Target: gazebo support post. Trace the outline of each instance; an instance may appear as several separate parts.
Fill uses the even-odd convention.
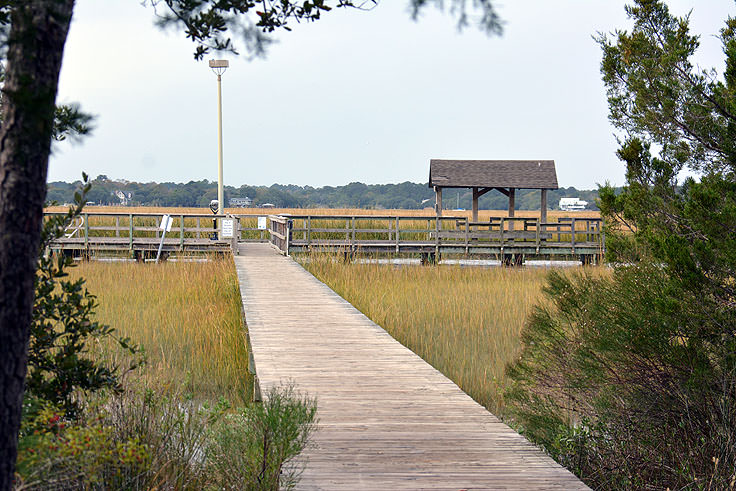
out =
[[[547,223],[547,189],[541,189],[540,218],[540,223]]]
[[[513,219],[515,212],[515,188],[509,188],[509,192],[508,197],[509,201],[508,216]],[[509,221],[509,230],[514,230],[514,221]]]
[[[479,198],[493,189],[494,188],[487,188],[472,187],[472,222],[478,222],[478,212],[479,208],[478,203]]]
[[[473,186],[472,191],[472,221],[474,222],[478,222],[478,203],[479,195],[478,188]]]
[[[437,218],[442,216],[443,207],[442,202],[442,188],[437,186],[435,186],[436,200],[436,204],[435,206]]]

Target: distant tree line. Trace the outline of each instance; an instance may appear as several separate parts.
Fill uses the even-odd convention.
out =
[[[341,186],[328,186],[320,187],[274,184],[270,186],[225,186],[224,190],[226,206],[231,198],[252,198],[254,207],[268,203],[284,208],[352,208],[375,209],[418,209],[434,206],[434,191],[425,184],[408,182],[397,184],[366,184],[355,182]],[[207,207],[212,199],[217,199],[217,183],[205,180],[182,183],[142,183],[110,179],[103,174],[91,181],[92,187],[88,194],[88,201],[105,205],[121,204],[121,200],[115,195],[117,190],[128,198],[128,205],[139,206]],[[548,192],[548,208],[555,209],[561,197],[577,197],[589,202],[588,209],[596,210],[597,190],[578,190],[572,186]],[[61,203],[72,203],[74,190],[79,186],[79,182],[57,182],[48,183],[47,200]],[[444,209],[471,209],[471,189],[446,189],[443,194]],[[516,210],[538,210],[540,205],[540,192],[536,190],[518,190],[516,196]],[[509,199],[498,191],[493,191],[480,198],[479,205],[480,209],[506,209]]]

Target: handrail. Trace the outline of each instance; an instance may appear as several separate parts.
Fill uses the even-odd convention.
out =
[[[462,246],[467,253],[479,248],[490,246],[504,248],[532,247],[538,252],[545,247],[569,248],[569,253],[575,254],[579,247],[590,249],[596,247],[601,251],[605,249],[602,218],[575,217],[557,222],[542,222],[536,217],[493,217],[487,221],[472,221],[467,217],[448,216],[436,217],[425,217],[386,215],[291,215],[286,216],[271,216],[272,223],[271,232],[272,242],[283,251],[292,246],[301,247],[342,246],[354,251],[359,248],[370,246],[390,248],[398,253],[403,246],[424,244],[438,250],[444,247]]]
[[[76,238],[84,239],[85,249],[91,243],[108,241],[114,237],[128,243],[130,250],[134,247],[133,242],[142,239],[155,239],[160,238],[159,226],[163,213],[122,213],[118,212],[102,213],[95,212],[81,214],[79,225],[75,221],[74,228],[68,227],[65,236],[56,242],[72,241]],[[266,241],[267,229],[262,229],[255,226],[246,226],[245,220],[257,220],[257,215],[214,214],[184,213],[172,214],[173,222],[172,231],[166,234],[166,244],[178,239],[180,250],[184,248],[191,239],[210,239],[215,233],[219,238],[221,233],[221,219],[228,218],[235,220],[233,238],[239,242],[258,241]],[[44,217],[63,216],[67,213],[53,211],[44,213]],[[225,238],[220,242],[231,242],[231,238]]]
[[[539,253],[541,249],[567,250],[569,254],[577,254],[579,250],[605,250],[605,238],[602,218],[571,217],[555,222],[544,222],[532,217],[493,217],[485,221],[475,221],[463,216],[340,215],[266,215],[266,228],[255,228],[256,215],[172,214],[173,225],[164,242],[169,251],[174,247],[182,250],[193,245],[202,248],[211,245],[231,248],[237,254],[238,243],[257,240],[268,241],[287,256],[292,249],[307,250],[324,246],[348,248],[352,252],[369,247],[379,248],[383,251],[399,253],[420,247],[437,252],[441,249],[467,253],[489,250],[504,254],[506,249],[523,248]],[[75,236],[58,239],[71,247],[100,248],[106,244],[112,244],[118,249],[136,249],[161,238],[159,227],[162,213],[84,213]],[[234,237],[211,240],[214,234],[221,238],[221,218],[235,219]],[[46,216],[62,215],[60,212],[46,212]]]
[[[269,227],[270,239],[270,243],[285,255],[289,256],[289,247],[291,236],[292,221],[290,217],[275,215],[269,215],[268,220],[270,223]]]

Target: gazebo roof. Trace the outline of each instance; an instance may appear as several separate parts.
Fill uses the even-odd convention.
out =
[[[558,189],[554,160],[443,160],[431,159],[430,164],[429,187],[456,188],[471,188],[476,187],[499,188],[532,189]]]

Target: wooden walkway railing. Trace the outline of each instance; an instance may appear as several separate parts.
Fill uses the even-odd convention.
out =
[[[85,213],[70,227],[65,236],[53,243],[52,248],[86,256],[94,252],[128,252],[140,259],[161,247],[164,254],[175,252],[237,252],[239,243],[269,241],[284,253],[320,251],[397,255],[404,254],[421,254],[424,259],[434,261],[441,256],[454,255],[501,258],[504,262],[522,262],[524,257],[576,256],[584,263],[595,262],[604,252],[605,240],[601,218],[561,218],[558,222],[542,223],[536,218],[493,218],[485,222],[473,222],[465,217],[358,216],[280,215],[276,216],[185,214],[172,215],[172,227],[161,242],[161,214],[125,213]]]
[[[179,214],[171,215],[173,221],[162,242],[162,231],[160,227],[163,215],[146,213],[84,213],[70,225],[64,235],[52,244],[52,249],[85,256],[95,252],[128,252],[139,258],[157,251],[160,245],[164,254],[175,252],[229,252],[237,249],[237,244],[245,242],[264,242],[268,240],[268,227],[258,228],[257,223],[258,216],[244,216],[201,214]],[[46,218],[60,213],[46,213]],[[224,226],[229,219],[229,226]]]
[[[602,255],[605,249],[605,239],[602,220],[598,218],[561,218],[559,222],[544,223],[535,218],[493,218],[485,222],[473,222],[464,217],[351,216],[269,216],[271,241],[283,253],[332,250],[332,251],[398,254],[405,253],[441,255],[490,255],[499,257],[548,256],[579,256],[584,263],[590,263]]]

